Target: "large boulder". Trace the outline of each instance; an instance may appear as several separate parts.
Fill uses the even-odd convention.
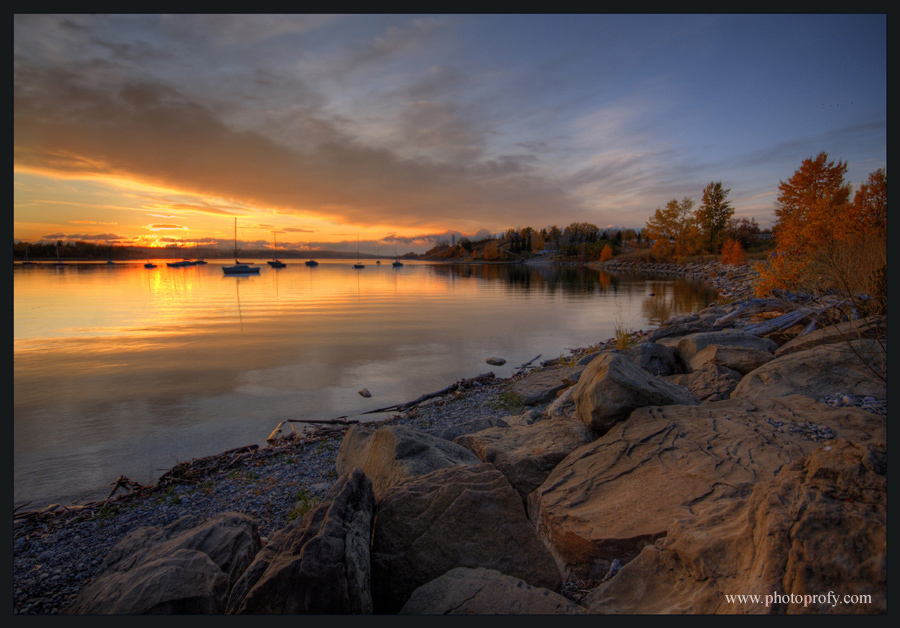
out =
[[[645,371],[620,354],[607,353],[599,356],[586,367],[572,393],[578,417],[595,432],[602,435],[617,423],[627,418],[638,407],[677,404],[699,404],[700,400],[685,388],[671,384]]]
[[[607,614],[688,613],[698,615],[718,613],[735,614],[812,613],[816,614],[887,613],[886,506],[886,448],[882,445],[862,445],[837,439],[783,468],[774,479],[756,484],[749,498],[726,500],[697,509],[695,516],[673,522],[665,538],[648,547],[612,579],[598,586],[585,601],[592,612]]]
[[[574,390],[574,386],[570,386],[560,393],[558,397],[545,410],[546,417],[551,419],[564,418],[574,418],[578,420],[577,411],[573,395]]]
[[[128,534],[113,547],[100,566],[100,575],[82,591],[66,612],[70,613],[109,614],[180,613],[222,613],[231,585],[251,563],[261,547],[256,520],[241,513],[230,512],[220,514],[205,521],[194,515],[188,515],[162,527],[141,527]]]
[[[415,590],[399,614],[406,615],[539,615],[584,614],[584,609],[556,592],[530,585],[526,582],[491,569],[479,568],[455,568]]]
[[[708,345],[692,357],[689,362],[689,371],[695,371],[709,364],[727,367],[744,375],[774,359],[772,351],[765,351],[748,347],[739,347],[723,345]]]
[[[226,512],[204,520],[193,514],[186,515],[163,527],[141,527],[131,532],[114,546],[101,564],[100,570],[128,571],[143,562],[171,554],[180,549],[195,550],[206,554],[223,571],[232,583],[241,575],[262,547],[256,520],[242,513]]]
[[[473,465],[481,462],[471,451],[455,443],[408,426],[387,426],[378,428],[356,425],[347,432],[340,446],[336,459],[336,468],[339,475],[347,474],[358,466],[371,481],[377,499],[389,487],[400,479],[424,474],[438,469],[461,465]]]
[[[584,366],[569,366],[533,372],[513,384],[512,390],[522,401],[525,406],[532,406],[554,400],[559,392],[577,382],[585,368]]]
[[[301,518],[275,533],[234,587],[228,602],[228,613],[235,614],[365,614],[372,612],[369,547],[375,504],[371,481],[357,468],[337,481],[328,491],[321,502]]]
[[[788,464],[805,456],[825,438],[842,437],[861,442],[878,442],[885,438],[885,418],[856,408],[832,408],[800,396],[760,400],[731,399],[690,406],[647,407],[636,410],[628,420],[613,427],[605,436],[572,452],[528,498],[529,516],[563,568],[587,578],[602,577],[616,558],[624,564],[663,535],[675,520],[693,515],[701,504],[748,494],[755,482],[770,479]]]
[[[777,347],[775,342],[767,338],[761,338],[741,330],[732,329],[694,333],[678,337],[670,337],[660,340],[661,344],[672,347],[685,364],[689,364],[694,357],[710,345],[715,345],[753,349],[766,353],[773,354]]]
[[[492,464],[502,472],[524,502],[528,494],[541,485],[556,465],[575,449],[592,441],[597,437],[578,419],[562,418],[542,421],[534,424],[504,428],[492,428],[458,437],[455,442],[471,450],[480,460]]]
[[[735,370],[721,365],[708,364],[688,374],[679,374],[662,377],[667,381],[686,388],[700,399],[704,401],[717,401],[728,398],[741,380],[743,376]]]
[[[663,376],[677,374],[682,372],[682,368],[672,348],[655,342],[642,342],[621,352],[640,367],[655,376]]]
[[[732,393],[732,397],[751,398],[770,398],[798,394],[816,399],[837,394],[852,394],[886,398],[886,344],[876,340],[858,340],[852,342],[825,344],[779,357],[747,374]],[[880,379],[878,374],[884,375],[885,380]]]
[[[485,567],[521,579],[531,585],[557,591],[561,588],[561,575],[551,555],[527,520],[520,496],[501,473],[491,465],[482,463],[474,466],[458,466],[400,480],[385,492],[379,502],[372,540],[372,590],[375,613],[392,613],[399,612],[414,590],[457,567]]]
[[[92,581],[62,613],[66,614],[109,615],[220,615],[224,610],[230,583],[223,571],[203,552],[186,549],[177,549],[170,554],[154,558],[141,563],[126,571],[107,570]]]
[[[809,349],[824,344],[843,343],[853,340],[871,338],[886,338],[886,319],[881,316],[874,315],[860,320],[851,320],[828,326],[794,338],[779,347],[775,352],[775,356],[779,357],[792,353]]]

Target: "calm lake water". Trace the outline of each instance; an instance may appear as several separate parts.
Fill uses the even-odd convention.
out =
[[[199,266],[145,269],[142,260],[114,265],[14,266],[14,501],[31,507],[105,497],[110,483],[121,474],[148,484],[176,463],[263,441],[282,420],[292,418],[332,419],[409,401],[458,380],[491,371],[503,378],[539,354],[541,362],[612,337],[617,322],[636,329],[651,329],[669,317],[698,309],[715,298],[715,292],[696,282],[614,275],[579,267],[515,265],[437,265],[413,261],[395,269],[388,260],[355,271],[348,260],[323,261],[315,269],[293,259],[281,270],[263,265],[259,276],[224,276],[220,260]],[[505,367],[491,367],[483,361],[493,355],[507,359]],[[367,399],[357,393],[365,386],[373,395]]]

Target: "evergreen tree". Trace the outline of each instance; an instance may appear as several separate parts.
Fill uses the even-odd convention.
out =
[[[734,212],[733,208],[726,198],[731,189],[724,189],[721,182],[710,182],[703,191],[703,197],[701,203],[696,212],[696,216],[704,245],[708,252],[715,253],[720,249],[723,232]]]

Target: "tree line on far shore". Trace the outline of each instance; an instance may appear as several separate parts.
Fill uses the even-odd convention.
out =
[[[874,297],[876,310],[886,311],[887,241],[887,185],[885,168],[873,171],[855,193],[845,178],[848,163],[832,160],[824,150],[813,158],[806,159],[787,181],[781,181],[774,211],[776,220],[767,258],[756,266],[761,276],[755,287],[757,296],[767,296],[778,290],[799,291],[817,294],[836,292],[846,295]],[[722,262],[736,264],[745,262],[744,251],[753,234],[761,233],[753,220],[733,218],[734,210],[727,198],[729,191],[719,182],[710,182],[703,191],[701,203],[695,211],[692,198],[673,199],[651,216],[644,230],[655,258],[681,261],[699,254],[718,254]]]

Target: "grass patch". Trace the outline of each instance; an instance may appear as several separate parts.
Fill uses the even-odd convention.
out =
[[[614,328],[615,338],[615,347],[620,350],[625,350],[637,344],[633,329],[624,326],[624,324],[616,324]]]
[[[286,518],[287,521],[292,521],[303,516],[316,504],[317,500],[308,492],[306,488],[301,486],[298,490],[297,493],[294,507],[287,513]]]
[[[525,405],[518,394],[511,390],[506,390],[498,395],[497,399],[490,404],[494,409],[508,411],[514,413],[520,413],[524,411]]]

